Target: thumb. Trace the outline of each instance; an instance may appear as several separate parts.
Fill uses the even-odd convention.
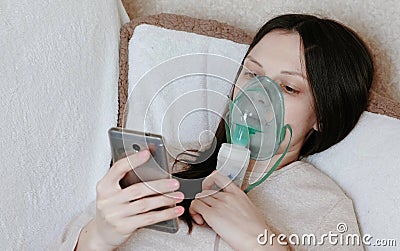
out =
[[[204,220],[201,214],[196,211],[195,206],[194,204],[197,203],[196,199],[194,199],[191,204],[189,208],[189,212],[192,218],[195,222],[195,223],[199,225],[203,225],[205,221]]]
[[[126,173],[132,170],[148,161],[150,157],[151,156],[149,151],[147,150],[143,150],[139,152],[128,156],[128,157],[118,160],[110,169],[107,175],[106,176],[106,183],[108,183],[111,185],[117,183],[124,177]]]

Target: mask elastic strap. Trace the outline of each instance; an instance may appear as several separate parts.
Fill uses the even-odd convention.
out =
[[[290,133],[290,136],[289,141],[285,150],[281,156],[275,163],[273,166],[261,179],[254,183],[248,186],[244,191],[246,193],[250,192],[253,189],[265,181],[276,169],[283,159],[287,153],[291,142],[292,136],[292,130],[291,126],[287,124],[283,127],[285,131],[288,129]]]

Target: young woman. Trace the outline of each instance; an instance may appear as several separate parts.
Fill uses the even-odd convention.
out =
[[[343,250],[363,250],[362,245],[345,245],[330,239],[329,234],[359,235],[357,220],[351,201],[335,183],[316,168],[300,159],[308,155],[323,151],[343,139],[353,128],[366,107],[374,70],[370,54],[364,43],[352,30],[337,22],[308,15],[291,14],[279,16],[267,22],[256,35],[245,57],[237,79],[234,94],[251,78],[258,75],[270,77],[282,88],[285,104],[285,124],[291,124],[293,135],[289,150],[277,170],[262,184],[247,194],[221,174],[214,172],[218,147],[207,161],[192,166],[189,170],[176,175],[185,178],[195,178],[208,176],[203,182],[203,191],[193,200],[184,200],[184,195],[178,191],[179,183],[176,179],[151,181],[148,185],[136,184],[124,189],[119,188],[119,180],[132,168],[139,166],[149,158],[149,152],[143,151],[117,162],[98,183],[96,205],[76,221],[68,231],[63,246],[78,250],[140,250],[144,249],[163,250],[230,248],[237,250],[284,250],[290,248],[302,250],[316,249]],[[171,234],[140,228],[147,225],[184,215],[188,224],[181,224],[178,233]],[[265,169],[264,162],[251,161],[248,169],[255,173]],[[289,140],[288,133],[271,163],[280,157]],[[218,130],[218,146],[225,141],[223,127]],[[156,208],[173,205],[180,201],[182,205],[159,211],[149,211]],[[214,184],[224,188],[218,192],[210,191]],[[316,239],[309,243],[300,241],[313,235]],[[170,196],[155,194],[155,189]],[[192,219],[196,224],[192,230]],[[221,241],[214,237],[221,236]]]

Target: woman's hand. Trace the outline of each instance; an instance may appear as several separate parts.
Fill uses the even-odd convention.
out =
[[[127,240],[135,230],[141,227],[153,224],[159,222],[175,218],[183,214],[184,209],[180,206],[170,208],[159,211],[150,211],[154,209],[167,206],[171,206],[183,200],[184,196],[182,192],[172,192],[179,188],[179,182],[174,179],[166,179],[134,184],[121,190],[119,182],[128,172],[146,162],[150,156],[149,152],[145,150],[118,161],[110,168],[108,172],[97,184],[96,215],[94,219],[81,231],[76,250],[113,250]]]
[[[274,248],[271,246],[262,246],[258,244],[257,239],[258,235],[264,233],[266,228],[271,233],[267,226],[261,213],[250,200],[247,195],[228,178],[215,171],[203,181],[203,191],[196,195],[196,199],[193,200],[189,211],[196,223],[201,225],[205,222],[233,248],[236,250],[253,250]],[[216,185],[223,189],[220,191],[210,190]],[[271,250],[279,250],[279,248]]]

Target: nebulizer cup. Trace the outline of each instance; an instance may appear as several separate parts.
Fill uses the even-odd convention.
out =
[[[241,186],[250,160],[250,158],[256,160],[267,160],[272,158],[276,153],[285,135],[284,116],[284,101],[282,93],[278,85],[271,79],[265,76],[258,76],[248,81],[239,92],[237,96],[229,104],[229,110],[225,117],[225,124],[227,139],[228,143],[224,143],[220,148],[217,161],[217,169],[221,173],[231,178],[236,185]]]

